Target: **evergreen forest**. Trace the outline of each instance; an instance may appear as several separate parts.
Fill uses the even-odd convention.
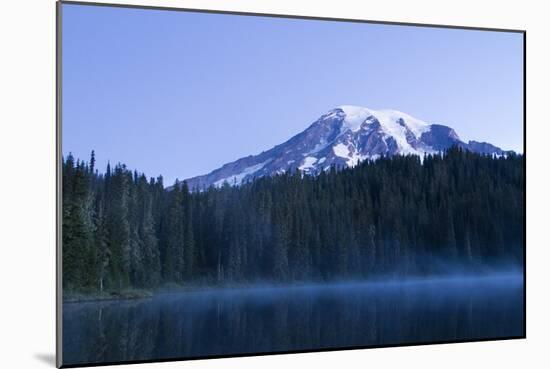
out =
[[[171,285],[215,285],[226,286],[259,282],[272,283],[323,282],[349,280],[368,280],[383,277],[423,276],[458,271],[484,271],[504,265],[523,267],[525,199],[524,156],[517,154],[500,157],[485,156],[456,148],[437,155],[384,157],[374,161],[366,161],[353,168],[333,168],[316,176],[305,175],[298,170],[270,177],[261,177],[237,187],[228,184],[199,191],[189,188],[184,181],[166,187],[162,177],[150,178],[121,164],[99,170],[95,167],[95,153],[87,160],[76,159],[70,153],[62,161],[62,262],[64,291],[94,293],[132,289],[153,289]]]

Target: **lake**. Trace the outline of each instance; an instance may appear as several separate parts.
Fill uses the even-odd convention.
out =
[[[365,346],[373,346],[518,337],[524,336],[523,277],[511,274],[486,277],[450,278],[369,283],[355,283],[285,287],[262,287],[242,289],[225,289],[159,294],[149,299],[70,303],[63,305],[63,365],[105,362],[183,358]]]

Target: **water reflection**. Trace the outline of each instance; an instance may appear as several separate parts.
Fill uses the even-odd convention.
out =
[[[194,357],[202,356],[318,349],[348,346],[366,346],[523,336],[523,280],[519,277],[507,276],[496,278],[454,279],[399,283],[359,284],[342,284],[326,286],[205,291],[159,295],[145,300],[75,303],[64,304],[64,364],[71,364]]]

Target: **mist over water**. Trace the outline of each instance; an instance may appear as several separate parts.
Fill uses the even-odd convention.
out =
[[[251,288],[217,289],[162,293],[148,299],[64,304],[63,337],[64,362],[68,364],[178,358],[336,348],[519,337],[524,335],[523,274],[514,270],[487,275],[456,274],[443,278],[393,279],[384,281],[282,286],[259,285]]]

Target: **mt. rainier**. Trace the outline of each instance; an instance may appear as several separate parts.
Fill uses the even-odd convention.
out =
[[[305,130],[285,142],[259,154],[245,157],[224,165],[208,174],[187,179],[189,189],[204,189],[212,185],[220,186],[226,182],[232,185],[239,185],[253,178],[281,173],[298,169],[308,174],[314,175],[335,165],[339,167],[347,166],[351,167],[366,159],[375,159],[381,156],[414,154],[422,156],[427,153],[438,153],[455,145],[474,152],[485,154],[505,155],[510,153],[488,143],[475,141],[463,142],[452,128],[444,125],[426,123],[396,110],[372,110],[364,107],[344,105],[331,110],[322,116]]]

